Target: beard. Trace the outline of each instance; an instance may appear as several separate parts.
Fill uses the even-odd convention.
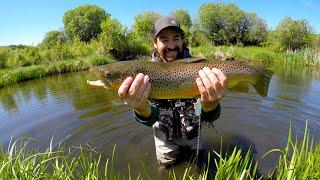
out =
[[[166,62],[167,61],[174,61],[174,60],[182,58],[182,49],[178,48],[180,47],[176,47],[172,49],[167,48],[165,49],[164,50],[161,54],[162,58],[164,58]]]

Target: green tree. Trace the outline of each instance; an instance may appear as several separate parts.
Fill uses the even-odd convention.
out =
[[[112,18],[104,20],[101,26],[103,31],[101,35],[100,34],[100,38],[102,42],[104,47],[107,51],[108,52],[112,51],[116,51],[119,53],[123,53],[123,51],[125,51],[127,43],[127,39],[126,36],[127,30],[121,23],[114,19],[110,19]]]
[[[81,41],[89,42],[92,38],[96,38],[101,32],[101,25],[102,21],[111,16],[107,12],[106,14],[105,10],[95,5],[90,5],[86,4],[78,7],[74,9],[70,10],[65,13],[63,18],[64,28],[66,32],[66,33],[71,39],[80,38]]]
[[[245,12],[238,7],[234,4],[221,4],[220,10],[222,15],[222,17],[226,23],[226,26],[223,27],[224,32],[225,32],[228,39],[228,43],[235,44],[239,43],[243,43],[241,40],[243,39],[242,35],[247,31],[247,27],[244,23]]]
[[[153,26],[156,20],[157,21],[161,16],[161,14],[153,12],[145,12],[140,14],[139,13],[136,17],[135,15],[133,29],[134,33],[136,33],[138,37],[136,38],[148,39],[155,28]]]
[[[181,27],[186,27],[184,28],[189,29],[192,25],[192,21],[190,16],[187,10],[182,9],[179,9],[175,10],[175,11],[171,13],[171,16],[176,18],[180,23]]]
[[[245,45],[258,45],[261,43],[266,41],[268,33],[267,25],[265,21],[257,16],[255,13],[249,13],[245,15],[245,24],[247,30],[243,31],[244,35],[243,36],[243,41]]]
[[[207,36],[207,34],[202,31],[201,32],[200,26],[197,20],[197,18],[193,23],[190,29],[190,38],[189,36],[190,42],[189,40],[190,46],[195,47],[202,45],[206,46],[211,45],[210,37],[209,39]]]
[[[52,31],[47,32],[44,38],[40,44],[39,43],[39,47],[47,49],[49,49],[58,45],[66,44],[67,42],[67,38],[65,32],[63,31],[52,30]]]
[[[213,44],[229,44],[229,43],[233,44],[240,43],[242,38],[243,32],[246,31],[244,24],[244,12],[234,4],[213,3],[209,3],[201,6],[198,11],[199,15],[199,20],[200,30],[207,34]]]
[[[183,30],[184,31],[185,39],[184,39],[186,44],[189,44],[189,40],[191,35],[190,33],[190,29],[192,25],[192,21],[190,16],[187,10],[181,9],[177,9],[177,10],[171,13],[171,16],[175,18],[180,22],[180,26]]]
[[[117,21],[117,20],[109,18],[105,20],[102,24],[102,31],[103,31],[100,36],[100,40],[103,44],[103,46],[106,52],[107,52],[116,58],[121,60],[122,59],[132,59],[136,57],[138,55],[146,55],[147,49],[147,48],[144,43],[141,43],[134,33],[128,31],[127,28]]]
[[[303,48],[308,46],[312,44],[312,35],[313,31],[306,20],[305,19],[299,20],[295,20],[290,17],[286,17],[280,21],[276,28],[277,36],[277,38],[280,43],[284,49],[289,50],[295,50]]]
[[[227,23],[220,12],[220,5],[212,3],[201,5],[198,11],[199,25],[199,30],[203,32],[208,37],[212,44],[223,44],[223,41],[227,38],[221,35],[224,33],[221,31],[219,35],[219,31],[224,29],[223,28],[227,25]]]

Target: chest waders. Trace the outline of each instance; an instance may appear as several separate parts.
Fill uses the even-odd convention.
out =
[[[198,122],[197,137],[196,152],[195,159],[195,165],[197,168],[197,166],[199,159],[200,142],[201,128],[201,120],[202,119],[198,118]],[[188,107],[186,107],[186,103],[182,101],[178,100],[175,104],[174,107],[174,111],[179,110],[183,111],[183,110]],[[192,102],[193,106],[192,108],[194,109],[195,105],[195,102],[194,101]]]

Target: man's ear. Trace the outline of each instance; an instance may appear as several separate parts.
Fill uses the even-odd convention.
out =
[[[151,40],[154,46],[154,48],[158,49],[157,48],[157,38],[158,37],[154,36],[150,38],[152,39]]]

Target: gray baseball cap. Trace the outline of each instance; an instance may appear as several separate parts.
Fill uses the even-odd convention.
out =
[[[176,28],[181,34],[182,36],[184,33],[182,29],[181,29],[179,21],[173,18],[174,17],[164,16],[166,17],[161,17],[160,19],[155,22],[154,27],[154,35],[156,36],[164,29],[170,27]]]

